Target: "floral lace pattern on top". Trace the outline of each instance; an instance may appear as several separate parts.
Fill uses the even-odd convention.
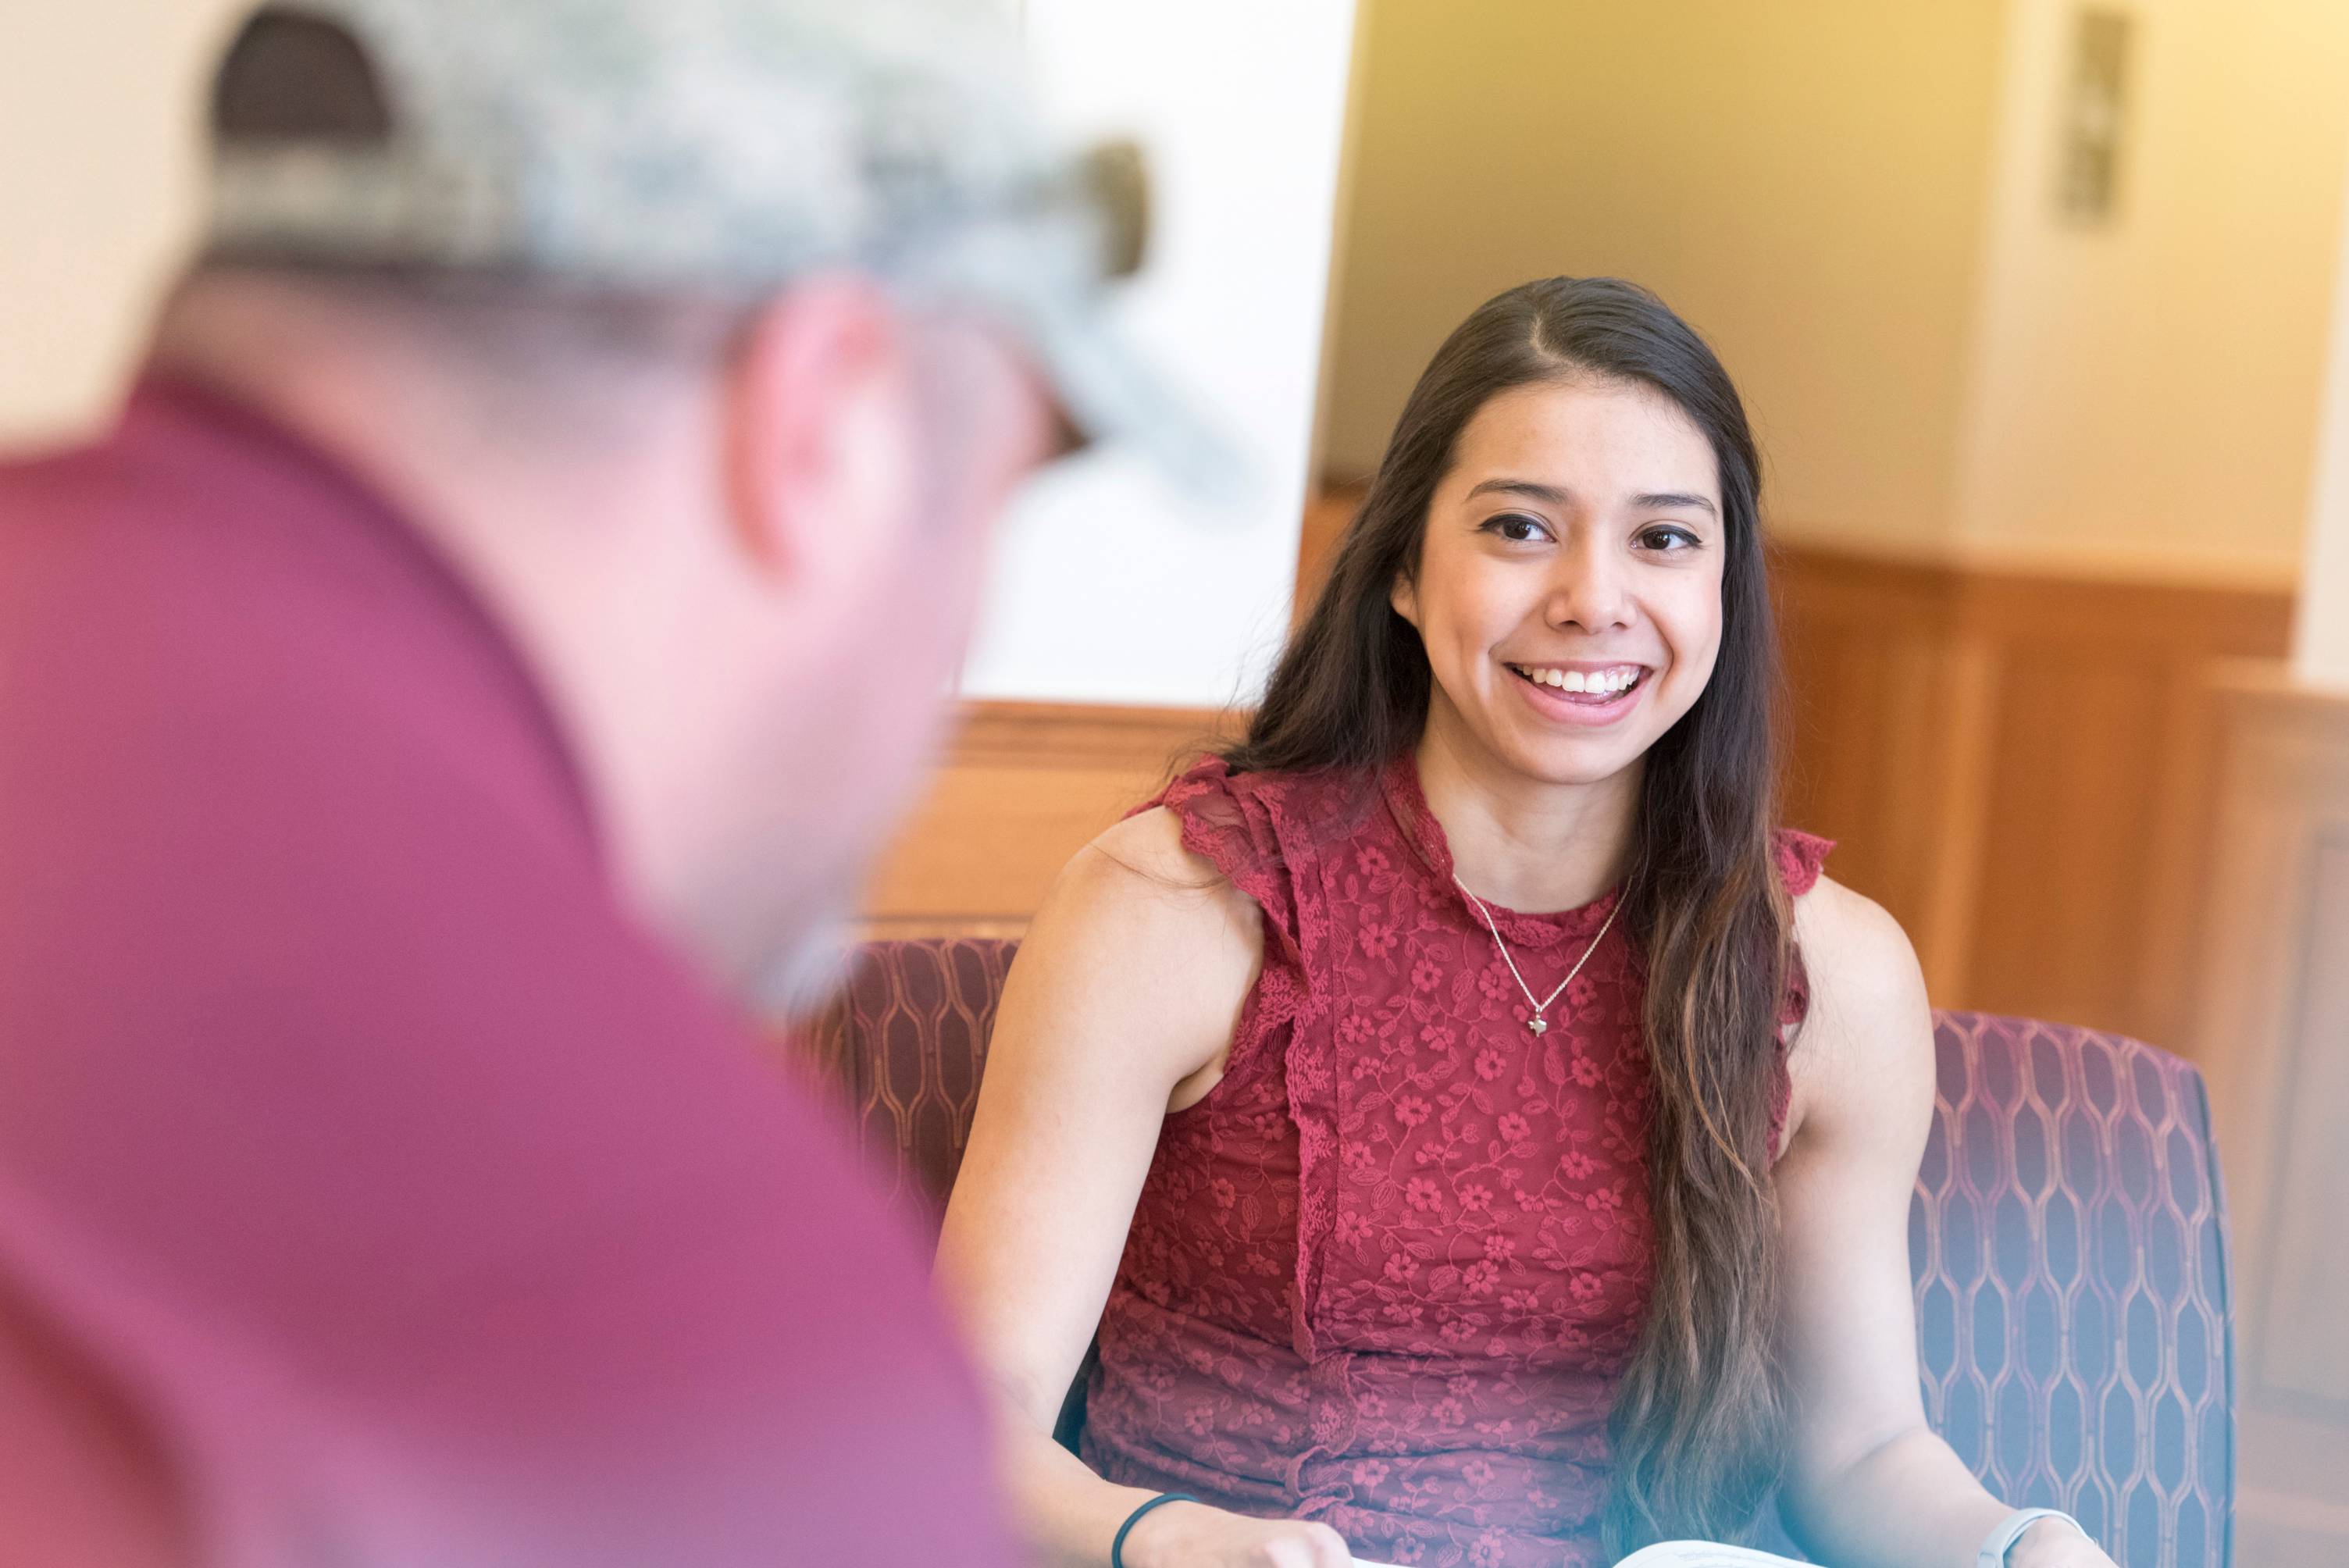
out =
[[[1609,1457],[1605,1421],[1645,1317],[1654,1261],[1644,1158],[1651,1078],[1641,1036],[1642,975],[1620,928],[1608,931],[1537,1036],[1528,1006],[1479,916],[1453,883],[1449,853],[1406,755],[1381,779],[1335,774],[1233,775],[1213,758],[1190,769],[1158,799],[1180,819],[1185,844],[1211,861],[1263,911],[1264,968],[1244,1006],[1224,1078],[1202,1102],[1166,1119],[1100,1330],[1101,1362],[1089,1388],[1084,1458],[1112,1480],[1198,1495],[1239,1511],[1322,1518],[1374,1560],[1484,1568],[1595,1568]],[[1576,910],[1537,915],[1487,906],[1537,995],[1565,976],[1613,910],[1614,892]],[[1828,842],[1789,830],[1775,842],[1783,876],[1796,895],[1816,882]],[[1771,1113],[1775,1145],[1790,1092],[1782,1059]],[[1798,971],[1783,1016],[1798,1022],[1807,997]]]

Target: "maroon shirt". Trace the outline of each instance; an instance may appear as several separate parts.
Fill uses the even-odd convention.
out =
[[[28,1354],[26,1324],[67,1347],[92,1407],[130,1411],[191,1514],[208,1563],[991,1565],[1008,1561],[973,1384],[947,1344],[916,1246],[865,1192],[833,1130],[787,1089],[745,1029],[619,908],[564,740],[513,648],[418,534],[336,466],[244,410],[189,389],[150,384],[102,445],[0,471],[0,1357]],[[0,1408],[0,1453],[41,1438],[6,1424],[49,1418]],[[19,1545],[42,1538],[38,1518],[6,1523]]]
[[[1530,913],[1470,902],[1408,748],[1374,777],[1343,770],[1232,774],[1218,758],[1196,765],[1160,795],[1188,847],[1260,907],[1266,950],[1219,1079],[1206,1098],[1165,1121],[1104,1313],[1086,1406],[1084,1457],[1111,1481],[1188,1493],[1244,1513],[1317,1518],[1333,1526],[1367,1560],[1480,1568],[1604,1568],[1599,1525],[1612,1476],[1609,1413],[1650,1315],[1656,1261],[1647,1159],[1654,1078],[1644,1041],[1645,965],[1608,893],[1575,910]],[[1815,886],[1829,842],[1781,829],[1775,858],[1790,896]],[[1769,1120],[1774,1150],[1792,1095],[1782,1050],[1773,1073]],[[1807,980],[1792,975],[1781,1021],[1792,1026],[1808,1008]],[[1535,1032],[1525,986],[1542,996],[1564,984]]]

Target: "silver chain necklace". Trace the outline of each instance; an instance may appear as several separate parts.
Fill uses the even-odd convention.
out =
[[[1574,966],[1547,997],[1537,1001],[1500,934],[1491,911],[1459,878],[1456,871],[1452,874],[1455,884],[1480,913],[1503,959],[1531,1007],[1533,1016],[1526,1024],[1530,1032],[1539,1037],[1549,1026],[1545,1016],[1547,1010],[1568,986],[1607,934],[1622,904],[1619,897]]]

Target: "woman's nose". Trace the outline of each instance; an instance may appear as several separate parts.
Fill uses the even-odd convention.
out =
[[[1547,616],[1554,627],[1574,626],[1590,634],[1627,624],[1631,613],[1630,587],[1623,567],[1603,550],[1588,546],[1561,553],[1557,576],[1551,587]]]

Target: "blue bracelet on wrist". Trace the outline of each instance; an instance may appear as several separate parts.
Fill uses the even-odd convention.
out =
[[[1139,1522],[1154,1509],[1172,1502],[1199,1501],[1194,1496],[1176,1492],[1165,1492],[1158,1495],[1141,1504],[1126,1519],[1114,1536],[1110,1557],[1110,1568],[1126,1568],[1123,1556],[1123,1547],[1129,1534]]]

